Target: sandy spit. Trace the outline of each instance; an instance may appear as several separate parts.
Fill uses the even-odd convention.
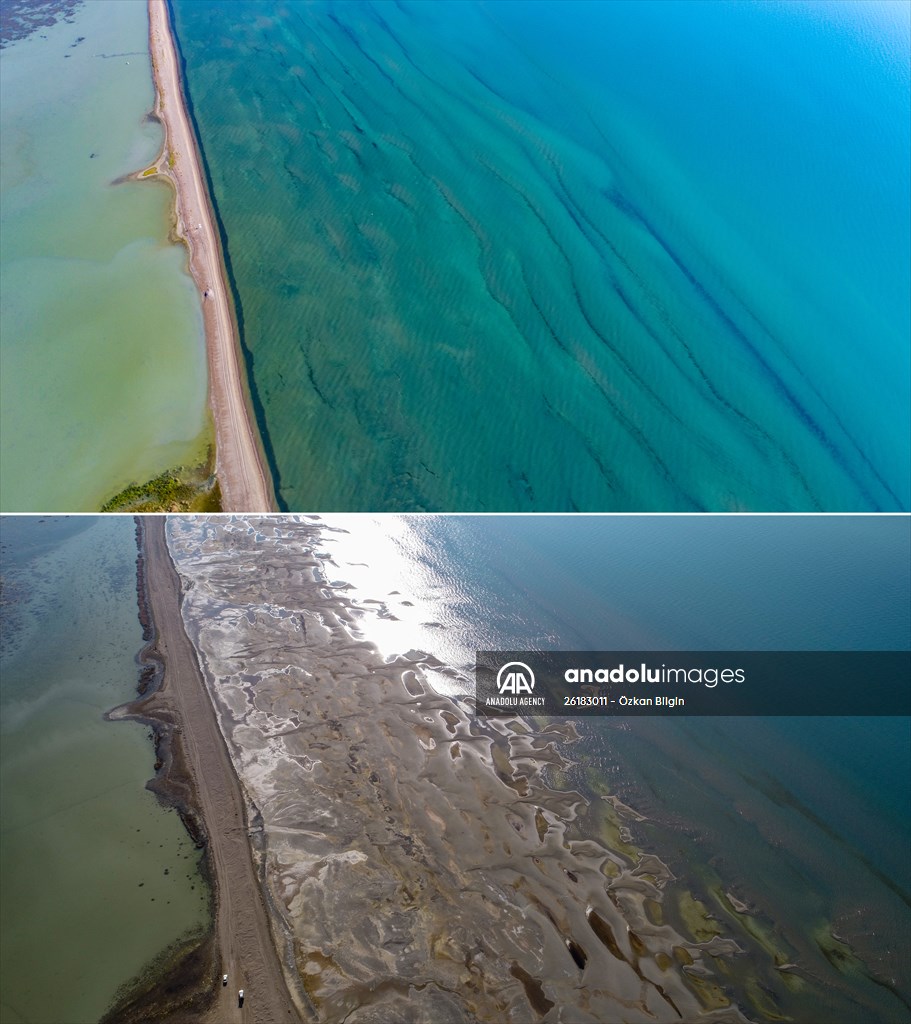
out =
[[[216,427],[217,472],[225,511],[269,512],[276,507],[271,481],[247,397],[237,329],[224,271],[224,265],[194,134],[185,106],[175,45],[165,0],[148,0],[150,49],[156,93],[154,113],[165,129],[164,147],[154,166],[157,175],[171,181],[176,191],[174,238],[187,244],[191,272],[199,290],[203,308],[209,373],[209,399]]]

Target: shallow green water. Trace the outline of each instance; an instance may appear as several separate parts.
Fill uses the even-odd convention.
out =
[[[4,511],[91,511],[131,481],[145,481],[173,465],[202,461],[208,441],[205,353],[199,299],[185,268],[185,249],[167,242],[170,188],[159,182],[111,184],[115,179],[150,164],[161,144],[160,126],[142,122],[153,101],[145,4],[138,2],[90,2],[77,9],[73,25],[62,22],[5,48],[0,73],[0,126],[4,137],[0,167],[0,248],[2,408],[0,458]]]
[[[97,1021],[120,986],[174,939],[205,921],[205,888],[197,872],[198,855],[175,812],[164,810],[144,786],[152,771],[154,752],[145,729],[134,723],[108,723],[102,713],[134,695],[137,673],[134,657],[143,641],[136,611],[133,524],[129,517],[62,521],[6,518],[2,521],[4,600],[4,644],[0,693],[0,866],[0,992],[0,1018],[5,1024]]]

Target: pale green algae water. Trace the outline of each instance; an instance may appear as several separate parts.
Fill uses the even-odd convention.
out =
[[[203,461],[211,435],[206,408],[206,363],[199,298],[186,269],[186,250],[167,241],[171,189],[157,182],[111,184],[115,179],[149,165],[161,147],[161,127],[144,119],[153,102],[146,7],[140,0],[89,2],[77,8],[73,25],[61,22],[4,48],[0,69],[0,128],[4,137],[0,165],[0,287],[3,297],[0,319],[0,473],[4,511],[93,511],[130,482],[142,482],[173,466]]]
[[[207,921],[207,890],[198,873],[199,856],[175,812],[163,809],[144,785],[153,772],[154,753],[146,728],[134,723],[104,721],[103,712],[135,696],[138,669],[134,659],[143,642],[137,611],[133,520],[126,517],[50,519],[4,517],[2,524],[3,623],[2,683],[0,687],[0,866],[0,1018],[5,1024],[98,1021],[117,990],[169,944]]]

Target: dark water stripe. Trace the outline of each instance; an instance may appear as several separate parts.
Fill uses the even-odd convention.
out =
[[[817,389],[811,380],[805,376],[786,348],[780,343],[747,302],[739,295],[729,288],[732,297],[737,305],[753,322],[801,378],[817,399],[825,408],[849,443],[883,488],[894,500],[896,509],[904,510],[901,500],[886,481],[870,458],[844,424],[837,411]],[[594,118],[587,112],[588,117],[605,143],[610,145]],[[848,470],[848,475],[852,482],[857,482],[852,470]],[[863,486],[858,483],[858,488],[863,492]],[[873,501],[874,507],[879,508]]]
[[[615,189],[610,199],[619,210],[641,224],[661,247],[708,306],[757,361],[775,388],[792,407],[806,427],[813,433],[875,510],[882,511],[882,506],[848,462],[843,452],[827,434],[803,405],[790,387],[772,367],[745,333],[707,290],[640,210]],[[847,432],[840,420],[796,365],[792,364],[801,379],[829,412],[839,427],[886,492],[894,500],[896,509],[902,508],[900,500],[871,464],[867,456]]]
[[[675,340],[683,349],[707,387],[723,407],[737,416],[756,434],[766,439],[774,450],[778,453],[802,487],[815,509],[821,510],[821,506],[816,498],[798,465],[781,441],[776,438],[757,421],[745,413],[737,406],[727,400],[700,363],[694,351],[672,321],[660,312],[656,310],[666,328],[673,334]],[[637,285],[644,291],[649,292],[647,285],[622,257],[607,237],[587,216],[573,198],[558,166],[547,158],[563,193],[566,202],[570,204],[578,215],[572,217],[587,237],[587,232],[579,219],[583,219],[626,269]]]
[[[672,321],[659,312],[662,322],[685,352],[702,380],[720,404],[744,422],[753,433],[765,438],[790,469],[794,477],[800,484],[815,510],[821,511],[822,507],[812,491],[802,471],[783,443],[736,405],[727,400],[700,363],[694,351]],[[649,289],[645,283],[623,258],[608,238],[586,215],[573,198],[558,166],[549,158],[545,156],[560,186],[567,211],[582,233],[594,245],[582,222],[584,220],[631,276],[635,283],[646,293]],[[618,286],[618,293],[625,302],[626,297]],[[662,351],[668,351],[660,341]]]
[[[352,44],[364,60],[376,68],[380,75],[391,85],[395,88],[395,83],[391,76],[380,66],[378,62],[363,49],[352,29],[340,21],[330,8],[327,13],[329,20],[333,22],[346,38],[348,38]]]
[[[584,448],[610,489],[618,494],[621,489],[619,480],[615,473],[604,463],[590,440],[581,429],[556,410],[545,394],[542,399],[550,415],[572,431],[578,435]]]
[[[762,793],[771,801],[779,806],[791,808],[822,831],[831,839],[856,859],[879,881],[911,909],[911,894],[877,867],[865,854],[847,840],[777,780],[770,776],[759,778],[740,773],[745,782]]]
[[[555,250],[560,254],[567,268],[579,309],[586,321],[591,327],[591,319],[584,310],[575,274],[575,267],[566,250],[560,245],[543,216],[528,196],[520,187],[509,181],[483,159],[479,160],[493,176],[518,195],[539,222],[549,238]],[[597,338],[608,347],[611,353],[621,365],[628,378],[638,387],[652,398],[653,404],[685,430],[692,434],[691,426],[682,419],[677,414],[633,367],[624,355],[598,332],[594,331]],[[619,291],[619,284],[611,271],[605,271],[613,291],[617,293],[632,316],[655,341],[668,360],[684,375],[679,365],[652,329]],[[548,323],[552,335],[564,351],[568,351],[558,338]],[[532,302],[540,314],[540,308],[532,296]]]
[[[618,423],[633,439],[643,451],[649,455],[654,466],[658,467],[666,480],[686,501],[694,510],[704,510],[695,500],[682,489],[670,469],[646,437],[644,431],[634,423],[607,391],[593,376],[581,366],[577,364],[579,369],[598,389],[603,396]],[[484,230],[464,210],[449,189],[437,179],[431,176],[429,180],[435,184],[444,200],[464,222],[478,240],[479,244],[483,244],[480,233]],[[574,284],[574,293],[578,308],[593,335],[610,351],[614,351],[609,342],[599,333],[582,305],[581,298]],[[524,339],[524,334],[508,307],[493,294],[486,277],[481,270],[490,297],[505,309],[520,336]]]

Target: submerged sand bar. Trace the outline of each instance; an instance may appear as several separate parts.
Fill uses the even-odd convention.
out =
[[[194,136],[182,94],[178,61],[164,0],[149,0],[149,35],[156,94],[155,112],[164,126],[165,142],[155,170],[171,181],[176,191],[174,235],[187,243],[191,273],[199,289],[203,307],[209,374],[209,400],[216,423],[217,471],[225,511],[270,511],[275,507],[271,483],[245,392],[236,325],[228,292],[219,242]]]

